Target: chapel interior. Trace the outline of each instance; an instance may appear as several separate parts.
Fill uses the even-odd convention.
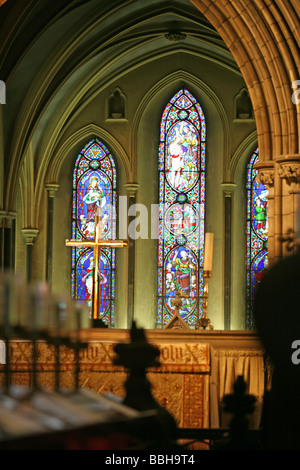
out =
[[[198,448],[208,450],[209,431],[227,429],[230,421],[223,399],[233,394],[238,380],[244,379],[246,397],[256,400],[248,417],[248,430],[261,430],[266,396],[273,391],[268,422],[270,448],[300,448],[297,426],[299,385],[297,365],[292,362],[293,342],[299,340],[299,222],[298,199],[300,187],[300,5],[298,0],[123,0],[7,0],[0,3],[0,175],[1,381],[5,394],[13,387],[47,392],[78,388],[86,391],[86,400],[108,399],[114,408],[125,403],[127,407],[117,411],[135,420],[134,408],[141,412],[140,420],[152,419],[142,413],[149,408],[123,397],[137,390],[129,388],[128,370],[146,372],[154,400],[186,438],[199,432]],[[85,200],[80,187],[90,143],[96,143],[96,152],[106,152],[106,175],[100,162],[93,160],[94,175],[101,168],[104,181],[110,174],[114,190],[105,194],[117,216],[113,240],[122,239],[126,246],[100,249],[101,279],[80,311],[81,318],[76,328],[56,323],[56,317],[32,312],[33,298],[42,292],[59,308],[71,309],[78,295],[80,248],[68,247],[66,241],[83,238],[83,220],[77,221]],[[168,209],[173,194],[181,208],[185,195],[199,205],[198,259],[194,252],[188,256],[195,264],[196,288],[189,277],[190,298],[176,289],[168,297],[167,282],[175,272],[169,261],[185,250],[186,237],[161,238],[158,208],[163,202]],[[190,160],[188,170],[177,170],[178,187],[168,179],[167,141],[180,121],[170,110],[172,106],[190,128],[199,128],[198,169],[193,174],[195,161]],[[110,283],[106,317],[87,310],[96,296],[99,303],[106,294],[102,264]],[[264,200],[268,219],[261,219],[254,235],[249,214],[256,199]],[[210,271],[204,267],[208,246],[206,234],[213,234]],[[186,102],[195,103],[193,122],[187,120]],[[10,445],[8,440],[0,432],[0,449]],[[43,329],[55,330],[54,336],[38,332],[41,324]],[[6,408],[0,421],[0,429],[7,425]],[[98,438],[96,446],[106,448],[107,440]],[[128,448],[132,443],[127,440],[114,444]],[[25,439],[23,446],[32,446],[32,440]],[[183,192],[185,172],[188,191]]]

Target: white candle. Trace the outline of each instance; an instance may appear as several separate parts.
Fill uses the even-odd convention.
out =
[[[212,272],[212,269],[213,251],[214,233],[210,233],[208,231],[205,235],[205,243],[204,262],[204,271]]]

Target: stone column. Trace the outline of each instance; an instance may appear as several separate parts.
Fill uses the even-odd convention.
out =
[[[285,256],[296,252],[299,246],[299,205],[300,183],[300,155],[289,155],[277,158],[276,162],[278,166],[278,174],[282,183],[282,204],[281,209],[282,231],[281,235],[282,249],[282,255]]]
[[[135,240],[128,237],[128,298],[127,321],[127,327],[131,328],[134,317],[134,308],[135,276]],[[136,194],[140,184],[134,183],[125,184],[128,200],[128,208],[135,204],[136,204]],[[134,216],[129,216],[128,221],[129,225],[134,220]]]
[[[225,204],[225,238],[224,271],[224,330],[230,330],[231,324],[231,260],[231,247],[232,239],[231,241],[232,213],[232,195],[235,189],[236,184],[232,183],[222,183],[221,186],[224,194]]]
[[[53,251],[53,228],[54,206],[54,199],[56,191],[59,189],[59,184],[51,183],[46,184],[46,189],[48,193],[48,198],[47,221],[47,242],[46,265],[46,279],[50,286],[52,282],[52,271],[53,263],[52,265]]]
[[[15,223],[16,213],[8,211],[0,211],[0,270],[14,270],[14,262],[15,240]]]
[[[30,282],[32,279],[32,258],[33,246],[36,240],[39,233],[39,229],[29,228],[22,228],[21,231],[24,241],[26,245],[26,274],[27,282]]]

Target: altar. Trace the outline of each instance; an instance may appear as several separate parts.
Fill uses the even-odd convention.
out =
[[[216,428],[227,425],[221,407],[223,395],[233,392],[233,384],[238,375],[242,375],[247,383],[247,392],[254,395],[257,400],[257,410],[252,419],[252,427],[257,428],[259,424],[261,407],[267,381],[265,374],[264,351],[254,332],[193,330],[145,330],[147,341],[160,349],[160,367],[148,368],[148,378],[152,386],[152,393],[157,402],[163,406],[173,415],[179,428]],[[82,339],[87,342],[87,347],[80,351],[79,372],[78,371],[79,386],[95,391],[100,394],[112,393],[122,399],[124,395],[124,384],[128,372],[122,367],[114,365],[114,344],[130,341],[128,330],[99,329],[86,331]],[[10,342],[10,379],[12,384],[30,387],[35,373],[37,385],[46,390],[53,390],[57,377],[57,360],[53,346],[43,341],[37,341],[36,371],[33,370],[31,341],[16,339]],[[60,346],[59,384],[62,389],[75,387],[74,380],[76,368],[76,358],[73,350],[65,346]],[[4,380],[5,365],[1,365],[2,373],[2,380]]]

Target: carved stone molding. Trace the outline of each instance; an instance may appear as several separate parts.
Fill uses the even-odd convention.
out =
[[[273,186],[274,184],[274,171],[269,169],[267,170],[262,169],[258,171],[256,178],[258,182],[266,186]]]
[[[59,185],[55,183],[47,183],[45,187],[48,192],[48,196],[50,197],[54,197],[56,192],[58,191],[59,187]]]
[[[10,228],[12,220],[16,219],[17,213],[15,212],[10,211],[6,211],[0,210],[0,227],[5,228]]]
[[[281,163],[278,172],[280,178],[284,179],[287,181],[288,185],[293,185],[291,184],[295,183],[300,186],[300,162],[297,163],[293,162],[288,162],[284,163]]]
[[[39,231],[38,229],[30,228],[22,228],[21,231],[24,241],[26,245],[33,245],[35,242],[39,233]]]
[[[231,197],[236,187],[236,184],[234,183],[223,183],[222,182],[221,187],[224,193],[225,197]]]
[[[139,188],[139,184],[137,183],[126,183],[125,186],[127,193],[129,197],[135,197],[136,194]]]
[[[165,34],[165,38],[171,41],[178,41],[186,39],[186,34],[179,32],[170,32]]]
[[[178,329],[180,330],[185,329],[189,329],[188,325],[187,325],[177,312],[176,312],[168,323],[164,328],[167,329]]]
[[[274,163],[272,162],[259,162],[253,166],[257,170],[257,174],[256,178],[257,182],[266,186],[271,187],[274,185]]]
[[[282,156],[276,158],[276,163],[278,163],[278,174],[281,179],[285,180],[287,184],[291,187],[291,193],[300,193],[300,155],[296,154],[292,155],[288,155]]]

